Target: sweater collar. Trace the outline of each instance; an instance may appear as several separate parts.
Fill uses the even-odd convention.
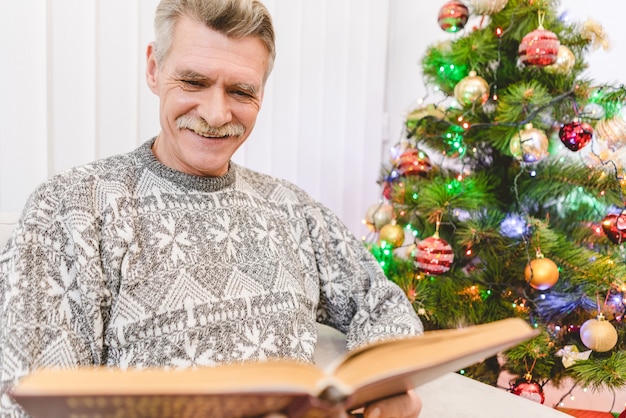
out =
[[[232,185],[235,181],[236,177],[237,165],[231,161],[229,164],[229,170],[225,175],[218,177],[205,177],[192,175],[178,171],[166,166],[159,161],[157,159],[152,151],[152,146],[157,137],[154,137],[143,144],[138,148],[136,152],[141,162],[143,162],[149,170],[158,176],[168,180],[180,186],[193,189],[204,192],[218,191]]]

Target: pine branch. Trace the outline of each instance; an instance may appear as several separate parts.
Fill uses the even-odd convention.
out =
[[[570,369],[571,375],[584,386],[596,391],[607,389],[617,390],[623,388],[626,384],[626,353],[622,351],[618,351],[605,358],[591,358],[587,360],[576,362]]]

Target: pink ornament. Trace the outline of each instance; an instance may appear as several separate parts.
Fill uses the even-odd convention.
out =
[[[591,141],[593,134],[593,128],[587,123],[575,121],[570,123],[569,123],[562,126],[559,131],[559,137],[565,146],[572,151],[577,151],[583,148]]]
[[[450,270],[454,258],[454,254],[451,246],[444,240],[438,237],[438,233],[417,243],[415,253],[415,265],[421,270],[428,274],[435,275],[443,274]]]
[[[552,32],[543,28],[539,28],[524,36],[518,48],[518,53],[521,60],[525,65],[542,67],[555,63],[557,58],[560,44],[558,37]]]

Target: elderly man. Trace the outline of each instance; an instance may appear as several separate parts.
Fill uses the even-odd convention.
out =
[[[0,258],[0,352],[1,416],[22,417],[23,413],[5,393],[20,378],[37,368],[89,365],[184,368],[283,357],[312,363],[318,321],[346,333],[349,349],[377,340],[422,333],[422,326],[402,291],[385,277],[375,260],[334,214],[288,182],[245,169],[231,162],[231,157],[251,133],[262,102],[265,83],[272,68],[275,53],[273,24],[265,7],[255,0],[162,0],[155,18],[156,41],[147,48],[147,84],[160,99],[160,134],[130,153],[101,160],[52,177],[31,195],[14,234]],[[369,404],[364,411],[365,417],[417,417],[422,405],[413,392]]]

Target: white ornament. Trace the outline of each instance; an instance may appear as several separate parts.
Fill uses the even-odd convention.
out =
[[[614,348],[618,340],[618,334],[614,326],[610,322],[605,319],[604,315],[601,312],[596,318],[587,320],[580,328],[580,336],[581,340],[586,347],[597,352],[605,352]]]
[[[500,12],[507,4],[509,0],[471,0],[470,4],[474,13],[477,15],[491,15]]]
[[[576,345],[566,345],[561,349],[556,352],[555,355],[562,358],[562,362],[565,368],[570,367],[578,361],[583,360],[587,360],[590,356],[592,350],[585,351],[580,353]]]

